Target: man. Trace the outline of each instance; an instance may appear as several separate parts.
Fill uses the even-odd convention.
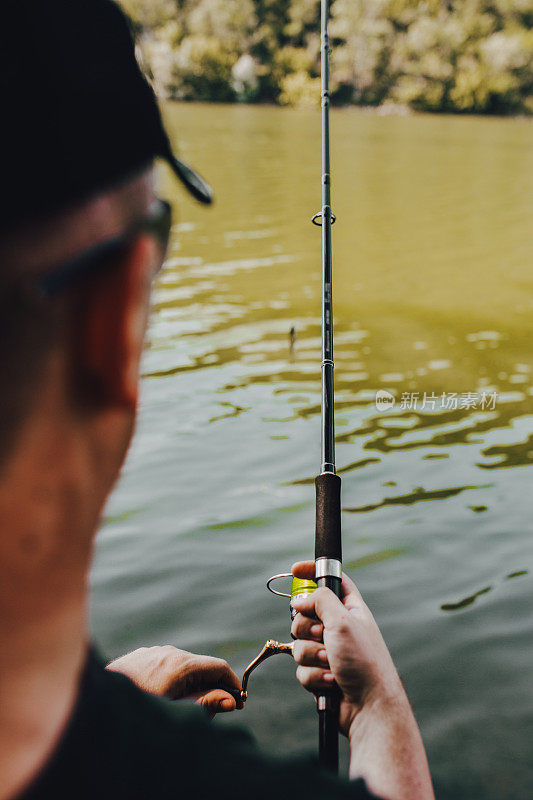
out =
[[[88,642],[86,578],[101,511],[120,470],[132,436],[138,395],[139,364],[149,305],[150,283],[162,264],[170,226],[169,208],[154,196],[152,165],[155,156],[166,157],[180,179],[199,199],[210,200],[209,188],[172,156],[152,92],[138,70],[127,25],[112,0],[4,0],[0,76],[4,117],[2,132],[2,207],[0,238],[0,362],[2,373],[0,420],[0,800],[35,800],[73,798],[135,799],[281,797],[368,798],[377,794],[390,800],[431,800],[433,794],[423,745],[405,693],[379,630],[353,583],[345,576],[343,602],[323,588],[301,601],[293,627],[298,679],[310,692],[337,683],[342,693],[340,729],[351,740],[351,783],[322,774],[309,760],[278,762],[262,758],[244,733],[217,729],[202,710],[190,703],[170,703],[168,698],[194,697],[212,711],[236,708],[231,691],[241,684],[225,662],[165,647],[136,651],[105,668]],[[297,575],[312,577],[312,562],[295,565]]]

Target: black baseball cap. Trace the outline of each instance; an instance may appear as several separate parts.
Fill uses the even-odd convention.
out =
[[[0,103],[2,111],[0,130],[0,231],[49,214],[97,194],[123,181],[157,157],[165,159],[179,179],[195,198],[206,204],[213,201],[212,189],[196,172],[175,156],[164,128],[154,92],[142,73],[135,56],[135,47],[129,21],[113,0],[3,0],[0,33]]]

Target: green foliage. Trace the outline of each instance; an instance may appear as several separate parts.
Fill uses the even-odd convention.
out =
[[[232,69],[237,59],[236,52],[216,37],[196,34],[184,38],[174,54],[172,80],[169,89],[173,96],[183,99],[195,99],[205,101],[231,101],[235,99],[235,94],[232,87]]]
[[[396,104],[426,111],[493,113],[533,113],[533,0],[331,0],[332,67],[331,72],[333,102],[365,105]],[[132,19],[144,58],[158,92],[165,96],[213,101],[276,102],[289,105],[316,105],[319,101],[320,37],[320,0],[120,0]]]
[[[320,105],[320,78],[311,78],[307,72],[301,71],[296,72],[292,72],[284,77],[281,81],[279,101],[282,105],[290,105],[304,107],[315,107]]]

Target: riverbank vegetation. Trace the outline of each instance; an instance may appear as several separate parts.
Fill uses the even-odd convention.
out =
[[[533,0],[333,0],[331,7],[332,67],[332,96],[335,103],[444,112],[504,113],[533,113]],[[320,41],[319,30],[320,0],[121,0],[135,27],[142,55],[159,95],[176,99],[227,102],[268,102],[286,105],[314,105],[319,97]]]

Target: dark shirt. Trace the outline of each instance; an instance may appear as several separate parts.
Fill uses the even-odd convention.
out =
[[[211,722],[203,710],[191,703],[177,703],[147,695],[121,674],[107,671],[99,658],[92,651],[86,666],[76,707],[56,751],[32,786],[21,795],[19,800],[175,800],[179,798],[215,798],[221,800],[293,800],[298,798],[328,800],[368,800],[372,797],[362,780],[349,782],[324,774],[311,759],[276,760],[260,755],[248,733],[236,729],[222,728]]]

